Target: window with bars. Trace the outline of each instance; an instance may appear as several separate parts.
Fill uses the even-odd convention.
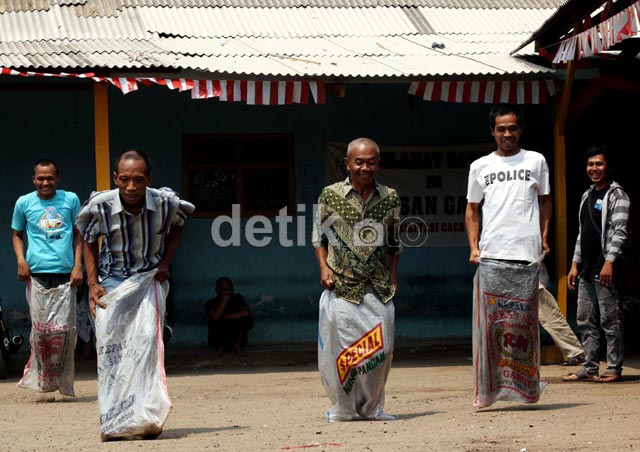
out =
[[[293,143],[293,136],[288,134],[230,135],[185,135],[183,139],[184,197],[197,206],[194,216],[209,217],[231,213],[232,205],[239,204],[243,216],[257,215],[274,216],[285,206],[292,210],[295,205],[295,181]]]

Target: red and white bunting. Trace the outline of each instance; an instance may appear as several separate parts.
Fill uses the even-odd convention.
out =
[[[75,74],[61,73],[20,72],[9,68],[0,67],[0,75],[7,75],[31,77],[87,78],[97,82],[109,82],[125,94],[138,90],[138,81],[147,87],[156,84],[180,91],[191,91],[191,98],[198,99],[217,98],[221,101],[236,101],[245,102],[250,105],[275,105],[308,104],[311,98],[318,104],[324,104],[326,99],[324,82],[314,81],[268,81],[212,80],[175,79],[140,77],[103,77],[90,73]]]
[[[241,101],[251,105],[287,105],[295,103],[302,104],[308,104],[311,97],[316,103],[321,104],[325,103],[325,87],[323,82],[309,81],[261,81],[215,80],[195,80],[195,85],[192,90],[192,99],[204,99],[216,97],[223,101]]]
[[[640,36],[640,0],[611,17],[604,20],[599,24],[561,41],[559,48],[553,60],[553,63],[566,63],[571,60],[589,57],[608,49],[623,40],[631,37]]]
[[[489,104],[498,103],[531,104],[542,104],[547,102],[549,96],[553,96],[556,92],[555,82],[551,80],[529,80],[525,81],[468,81],[450,82],[444,81],[412,82],[408,93],[421,97],[425,100],[434,102],[469,103],[485,103]]]

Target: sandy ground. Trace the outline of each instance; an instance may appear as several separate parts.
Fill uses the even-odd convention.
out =
[[[386,411],[400,416],[396,421],[361,421],[327,424],[323,415],[329,404],[322,388],[313,350],[250,350],[245,358],[227,355],[214,362],[206,350],[167,350],[166,362],[169,388],[173,406],[162,435],[156,440],[101,443],[99,439],[95,361],[77,361],[76,399],[64,400],[58,394],[53,402],[39,402],[37,393],[15,387],[27,356],[18,355],[12,360],[9,379],[0,380],[0,451],[280,451],[284,450],[343,451],[602,451],[611,452],[640,450],[640,356],[627,356],[624,381],[616,383],[565,383],[559,377],[575,368],[553,365],[542,366],[541,377],[549,382],[538,404],[526,405],[510,402],[500,402],[479,412],[472,408],[472,367],[468,349],[428,349],[409,347],[397,350],[387,387]]]

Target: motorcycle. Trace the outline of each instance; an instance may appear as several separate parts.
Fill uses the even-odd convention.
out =
[[[3,316],[2,301],[0,298],[0,379],[7,379],[7,363],[10,359],[12,354],[17,353],[24,340],[23,335],[13,335],[10,329],[6,325]]]

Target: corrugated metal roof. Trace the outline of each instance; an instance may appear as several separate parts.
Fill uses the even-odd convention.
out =
[[[257,8],[161,8],[141,7],[137,9],[147,30],[152,32],[166,35],[200,37],[216,37],[247,36],[270,37],[320,36],[376,36],[414,34],[420,32],[405,13],[404,8],[290,8],[265,9]]]
[[[85,17],[77,15],[74,8],[67,8],[54,5],[49,10],[43,11],[15,12],[0,14],[0,41],[6,42],[21,41],[54,40],[63,39],[76,40],[106,38],[118,38],[139,40],[151,38],[151,34],[145,30],[138,10],[134,8],[125,8],[115,17]]]
[[[443,55],[435,52],[430,55],[392,56],[337,56],[318,58],[311,58],[280,56],[260,56],[246,57],[242,56],[224,57],[182,57],[180,63],[196,70],[211,72],[212,67],[222,74],[279,77],[318,77],[322,78],[333,77],[361,79],[375,77],[391,77],[405,80],[428,77],[455,77],[460,75],[485,77],[521,74],[530,74],[534,66],[507,55],[495,55],[473,58],[457,55]],[[539,73],[553,73],[550,69],[537,67]]]
[[[486,76],[525,73],[535,70],[541,74],[552,71],[540,67],[536,67],[504,54],[488,53],[497,43],[461,43],[442,36],[433,35],[409,37],[379,37],[374,40],[363,38],[279,38],[275,39],[241,38],[224,40],[206,39],[161,39],[156,44],[119,40],[98,40],[76,43],[69,41],[12,44],[6,43],[0,44],[0,65],[12,67],[77,67],[85,70],[97,67],[129,68],[134,69],[171,67],[185,71],[201,71],[209,73],[277,77],[344,77],[349,78],[390,77],[406,79],[413,77],[472,74]]]
[[[446,8],[477,8],[490,9],[513,8],[542,9],[557,8],[563,0],[179,0],[175,1],[169,0],[121,0],[124,6],[160,6],[209,7],[234,7],[271,8],[294,7],[362,8],[377,7],[414,7],[418,6]]]
[[[273,37],[284,36],[383,36],[425,33],[458,33],[462,34],[485,33],[532,33],[538,24],[545,20],[554,10],[505,9],[501,10],[466,9],[380,7],[376,8],[283,8],[271,9],[249,8],[202,8],[195,10],[191,8],[161,8],[142,7],[136,8],[149,32],[180,36],[208,37],[249,36]]]
[[[5,12],[0,11],[0,66],[24,69],[97,70],[122,72],[144,70],[163,72],[176,71],[258,77],[319,78],[329,79],[387,77],[403,79],[449,76],[454,78],[514,74],[545,76],[550,70],[508,56],[509,51],[525,39],[556,10],[546,7],[548,1],[518,0],[509,4],[537,4],[536,8],[481,9],[485,1],[416,0],[412,5],[431,5],[415,7],[379,6],[393,4],[390,0],[335,1],[329,0],[311,0],[308,4],[337,5],[330,7],[311,6],[295,7],[295,0],[278,0],[273,2],[276,7],[250,7],[219,7],[217,2],[236,6],[259,1],[205,0],[55,0],[33,0],[31,11],[18,10],[17,6],[27,6],[28,0],[0,0]],[[450,9],[442,4],[471,5],[476,7]]]
[[[484,55],[495,53],[496,47],[520,42],[521,35],[490,36],[493,40],[470,42],[459,40],[457,36],[435,35],[416,35],[408,37],[379,37],[375,39],[364,37],[313,37],[291,38],[249,38],[217,39],[213,38],[195,39],[184,38],[174,39],[160,39],[156,46],[168,52],[197,56],[262,56],[276,54],[293,56],[313,57],[395,55],[410,56],[437,53],[445,55],[464,55],[469,54]],[[444,48],[439,47],[444,43]]]
[[[461,9],[429,8],[419,7],[419,11],[425,16],[436,33],[454,33],[463,34],[486,33],[532,33],[536,28],[536,24],[540,24],[556,10],[554,9],[520,9],[508,8],[496,10],[482,9]]]
[[[223,7],[256,8],[309,7],[353,8],[390,7],[398,6],[407,7],[414,7],[461,8],[494,9],[512,8],[521,9],[554,9],[560,6],[563,2],[562,0],[112,0],[107,2],[115,4],[117,8],[146,6],[157,7]],[[86,5],[103,3],[103,0],[0,0],[0,13],[22,11],[35,11],[48,9],[50,5]]]

